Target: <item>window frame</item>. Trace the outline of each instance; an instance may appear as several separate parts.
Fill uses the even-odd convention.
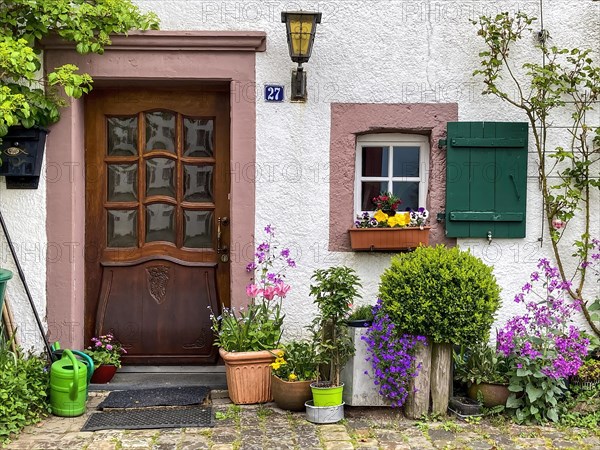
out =
[[[367,134],[358,136],[356,140],[355,155],[354,211],[354,215],[360,215],[364,213],[361,207],[362,189],[362,181],[382,182],[388,181],[388,191],[392,192],[393,182],[419,182],[418,194],[419,198],[419,203],[418,207],[426,207],[429,177],[429,162],[430,148],[429,137],[424,135],[397,133],[381,133],[377,134]],[[362,147],[389,147],[388,170],[388,175],[385,177],[362,177]],[[393,177],[393,147],[419,147],[419,177]]]

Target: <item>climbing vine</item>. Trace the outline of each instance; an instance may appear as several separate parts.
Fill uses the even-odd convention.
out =
[[[111,43],[110,35],[128,32],[132,29],[157,29],[159,20],[154,13],[143,13],[129,0],[3,0],[0,4],[0,141],[11,125],[35,126],[46,126],[59,120],[59,109],[67,104],[59,88],[69,97],[78,98],[92,89],[92,78],[87,74],[80,74],[76,66],[67,64],[42,74],[40,40],[49,35],[56,35],[75,44],[76,51],[83,54],[91,52],[102,54],[105,47]]]
[[[599,169],[600,151],[600,127],[589,122],[597,114],[600,91],[600,66],[594,64],[590,50],[560,48],[552,45],[548,30],[540,30],[536,37],[541,63],[528,62],[517,68],[510,58],[516,44],[534,33],[533,26],[536,19],[520,12],[515,14],[502,13],[492,17],[483,16],[472,24],[479,26],[479,35],[485,42],[486,50],[480,53],[481,66],[473,75],[483,77],[484,94],[494,95],[518,109],[526,115],[532,130],[538,163],[539,181],[544,203],[544,220],[550,232],[552,249],[562,278],[570,282],[569,295],[574,299],[582,299],[582,311],[592,330],[600,337],[600,298],[583,299],[594,241],[590,233],[591,214],[597,204],[591,204],[600,189]],[[560,146],[551,147],[548,142],[548,134],[556,118],[565,116],[569,117],[568,136]],[[573,242],[560,242],[568,236],[566,232],[572,219],[583,224],[583,233]],[[577,269],[568,274],[567,258],[577,258]]]

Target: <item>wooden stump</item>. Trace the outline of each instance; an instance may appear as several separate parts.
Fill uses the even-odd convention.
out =
[[[429,410],[430,394],[430,375],[432,350],[431,341],[428,337],[426,345],[418,343],[415,349],[416,364],[420,366],[419,372],[416,378],[411,378],[408,387],[409,391],[407,399],[404,406],[405,415],[409,418],[414,419],[418,419],[422,416],[428,414]]]
[[[442,344],[432,343],[431,374],[431,387],[432,409],[433,414],[445,415],[447,411],[450,393],[452,360],[452,344]]]

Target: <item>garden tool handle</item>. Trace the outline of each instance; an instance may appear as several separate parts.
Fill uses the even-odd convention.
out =
[[[70,350],[66,349],[64,352],[72,362],[73,366],[74,377],[73,381],[70,386],[70,390],[69,394],[71,399],[74,400],[76,399],[79,388],[78,383],[78,375],[79,370],[78,366],[78,362],[77,360]]]

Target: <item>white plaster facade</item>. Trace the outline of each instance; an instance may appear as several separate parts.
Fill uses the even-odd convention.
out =
[[[329,179],[330,103],[457,103],[460,121],[525,121],[524,117],[499,101],[481,95],[482,83],[471,75],[478,65],[482,42],[470,21],[482,14],[522,10],[544,19],[544,25],[558,45],[593,49],[596,61],[600,61],[600,3],[591,0],[457,1],[448,0],[330,1],[301,1],[135,0],[143,9],[155,11],[161,19],[161,28],[167,30],[240,30],[263,31],[267,33],[267,51],[256,55],[256,86],[233,86],[233,101],[256,101],[256,234],[261,237],[264,224],[277,226],[279,240],[293,249],[299,266],[287,274],[293,288],[285,302],[288,336],[299,335],[311,318],[312,302],[308,294],[311,273],[317,268],[337,264],[346,264],[356,269],[363,282],[363,302],[375,302],[379,276],[389,264],[390,255],[328,251],[329,227]],[[459,239],[458,244],[491,264],[502,290],[503,303],[495,322],[499,326],[515,313],[513,295],[525,284],[539,257],[551,257],[548,230],[542,228],[542,207],[538,187],[534,154],[530,152],[528,188],[527,237],[523,239],[496,239],[490,244],[485,240]],[[45,185],[43,180],[38,191],[7,191],[3,184],[0,190],[0,204],[15,242],[34,297],[43,316],[45,296],[46,248],[68,257],[69,248],[47,242],[45,231]],[[307,65],[309,99],[306,104],[286,102],[279,104],[265,103],[262,93],[264,83],[284,84],[289,93],[290,73],[294,65],[289,59],[284,27],[280,19],[281,10],[321,10],[324,19],[318,27],[312,58]],[[38,343],[34,322],[20,284],[12,281],[8,290],[24,341],[28,345]],[[600,238],[600,199],[596,191],[593,201],[598,206],[592,218],[592,235]],[[252,176],[252,169],[233,165],[232,184],[240,177]],[[515,55],[520,62],[533,58],[540,62],[531,39],[531,51],[520,51]],[[2,246],[2,265],[13,269],[5,244]],[[600,107],[590,121],[600,126]],[[558,120],[555,134],[559,137],[565,124]]]

